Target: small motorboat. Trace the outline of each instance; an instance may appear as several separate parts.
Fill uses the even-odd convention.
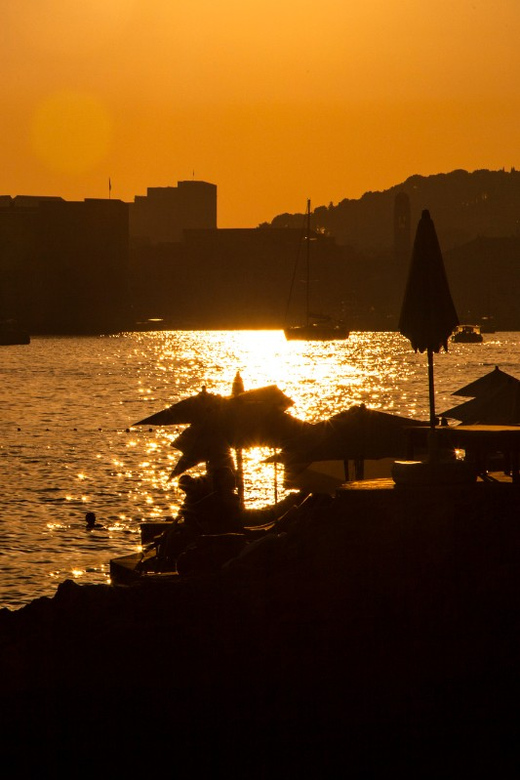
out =
[[[457,326],[451,337],[451,341],[455,343],[483,343],[483,338],[480,326],[472,324],[462,324]]]

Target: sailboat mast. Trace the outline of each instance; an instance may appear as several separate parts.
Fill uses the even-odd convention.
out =
[[[311,202],[309,198],[307,201],[307,217],[306,240],[306,318],[305,325],[309,326],[310,296],[309,287],[310,289],[310,228],[311,206]]]

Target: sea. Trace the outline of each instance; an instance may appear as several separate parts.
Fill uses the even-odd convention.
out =
[[[228,396],[238,371],[246,390],[275,384],[294,402],[287,413],[313,423],[361,403],[370,408],[425,421],[429,419],[427,355],[414,352],[408,340],[396,332],[353,332],[345,342],[287,342],[282,331],[188,331],[132,332],[96,337],[33,337],[29,345],[0,347],[0,400],[0,608],[16,610],[41,597],[53,597],[59,584],[68,579],[81,583],[110,584],[110,558],[140,550],[140,521],[174,517],[184,496],[171,474],[181,454],[173,442],[186,426],[135,425],[139,421],[203,390]],[[520,378],[520,334],[513,332],[486,333],[482,344],[450,344],[448,351],[434,355],[435,409],[438,414],[466,399],[454,397],[452,392],[497,367]],[[265,462],[273,453],[266,447],[244,452],[245,508],[261,508],[284,496],[282,466]],[[87,511],[95,512],[98,527],[88,531],[84,520]],[[201,464],[190,472],[204,471]]]

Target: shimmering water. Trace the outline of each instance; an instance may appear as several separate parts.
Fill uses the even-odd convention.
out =
[[[183,496],[169,476],[180,454],[170,443],[183,428],[130,428],[135,422],[207,387],[208,391],[229,394],[236,371],[240,370],[246,390],[274,383],[295,401],[290,413],[301,419],[317,421],[363,401],[369,407],[425,420],[429,418],[426,356],[413,353],[408,341],[396,333],[353,333],[346,342],[321,343],[287,342],[281,331],[131,333],[101,338],[34,338],[29,346],[0,347],[1,402],[0,439],[0,606],[15,609],[38,597],[54,595],[58,583],[70,577],[86,583],[107,583],[110,558],[139,549],[139,520],[175,514]],[[455,345],[435,358],[436,410],[440,412],[458,402],[449,393],[497,366],[520,378],[519,333],[488,334],[483,345]],[[247,507],[259,506],[274,501],[273,466],[261,463],[270,451],[249,451],[245,464]],[[84,519],[86,511],[94,510],[103,528],[87,532]]]

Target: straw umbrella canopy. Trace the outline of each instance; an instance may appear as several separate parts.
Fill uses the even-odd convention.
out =
[[[208,392],[204,387],[200,393],[182,400],[163,410],[134,423],[133,426],[148,425],[166,426],[178,424],[195,424],[199,425],[226,417],[238,420],[241,415],[244,419],[249,416],[254,416],[254,412],[263,409],[284,411],[295,403],[275,385],[264,387],[236,393],[230,396],[225,396]]]
[[[180,450],[182,454],[170,476],[178,476],[188,469],[201,463],[225,464],[231,449],[238,450],[261,446],[283,448],[287,442],[298,436],[311,425],[279,410],[257,409],[255,414],[247,417],[239,413],[235,418],[233,414],[215,418],[212,422],[199,425],[192,425],[180,434],[172,443],[173,448]]]
[[[436,422],[434,392],[433,361],[433,353],[438,353],[441,349],[448,350],[448,339],[459,322],[449,287],[442,255],[436,233],[435,227],[428,210],[423,210],[416,232],[408,277],[399,320],[398,329],[401,334],[409,339],[415,352],[427,352],[429,392],[430,426],[434,429]]]
[[[491,372],[490,372],[453,392],[452,395],[469,397],[473,398],[512,386],[516,386],[520,381],[519,379],[503,371],[497,365]]]
[[[299,464],[307,465],[313,462],[331,460],[375,460],[388,457],[398,457],[404,454],[406,446],[406,427],[424,427],[424,422],[376,410],[369,409],[364,405],[354,406],[331,417],[327,420],[312,425],[300,434],[288,440],[278,458],[288,466]]]
[[[172,446],[183,453],[171,476],[177,476],[190,468],[203,462],[222,463],[229,462],[229,453],[232,448],[236,450],[258,446],[280,447],[289,438],[301,433],[303,428],[311,425],[293,417],[285,412],[295,403],[275,385],[271,385],[241,392],[238,381],[230,397],[209,393],[204,390],[134,424],[163,426],[187,423],[191,426],[185,430],[172,442]]]
[[[506,384],[493,390],[481,394],[470,400],[443,412],[443,416],[458,420],[462,423],[470,425],[476,424],[497,425],[520,425],[520,380]]]
[[[208,392],[204,387],[201,392],[180,401],[164,409],[133,424],[133,426],[149,425],[160,426],[166,426],[178,424],[185,424],[200,423],[218,413],[222,406],[225,400],[224,396]]]

